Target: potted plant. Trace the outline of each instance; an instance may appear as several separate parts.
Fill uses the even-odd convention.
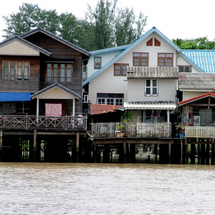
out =
[[[131,122],[132,111],[131,113],[131,111],[126,111],[126,112],[122,114],[122,121],[120,125],[118,126],[118,130],[121,132],[119,133],[120,137],[123,137],[125,135],[127,123]]]
[[[124,137],[125,133],[125,125],[126,124],[122,123],[118,126],[118,130],[120,131],[119,135],[120,137]]]

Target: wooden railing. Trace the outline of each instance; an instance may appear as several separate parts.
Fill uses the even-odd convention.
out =
[[[185,126],[185,137],[188,138],[215,138],[215,126],[213,127],[214,126],[208,127],[192,126]]]
[[[38,130],[42,129],[49,130],[53,129],[62,130],[87,130],[87,117],[85,116],[78,117],[70,116],[53,117],[51,116],[49,117],[45,116],[27,115],[1,115],[0,118],[0,129],[14,129],[31,130],[33,129]]]
[[[141,138],[139,137],[154,138],[171,137],[171,123],[126,123],[124,130],[125,134],[125,137],[134,137]],[[118,126],[119,128],[120,123],[92,123],[91,126],[91,133],[93,137],[98,137],[96,138],[105,137],[118,137],[119,131]]]
[[[178,78],[179,74],[178,69],[177,67],[148,67],[132,66],[128,66],[127,69],[127,78]]]

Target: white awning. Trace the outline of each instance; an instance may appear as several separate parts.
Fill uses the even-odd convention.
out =
[[[174,102],[170,101],[163,101],[161,102],[124,102],[124,108],[128,110],[175,110],[176,108],[176,104]]]

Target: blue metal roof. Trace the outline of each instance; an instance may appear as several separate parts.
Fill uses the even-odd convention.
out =
[[[0,102],[9,102],[24,101],[31,101],[31,93],[25,93],[9,92],[0,92]]]
[[[199,67],[206,73],[215,73],[215,50],[182,50],[182,53],[189,59],[193,62]]]
[[[104,49],[92,51],[88,53],[92,54],[90,55],[95,55],[107,53],[119,51],[123,51],[124,50],[131,45],[129,44],[130,45],[126,45],[114,47]]]

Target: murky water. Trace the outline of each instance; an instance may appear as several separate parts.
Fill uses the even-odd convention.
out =
[[[100,215],[147,214],[215,214],[215,166],[197,165],[176,165],[120,164],[87,164],[67,163],[63,164],[49,163],[0,163],[0,215],[18,214],[22,215],[27,214],[84,214],[91,215],[98,214]]]

